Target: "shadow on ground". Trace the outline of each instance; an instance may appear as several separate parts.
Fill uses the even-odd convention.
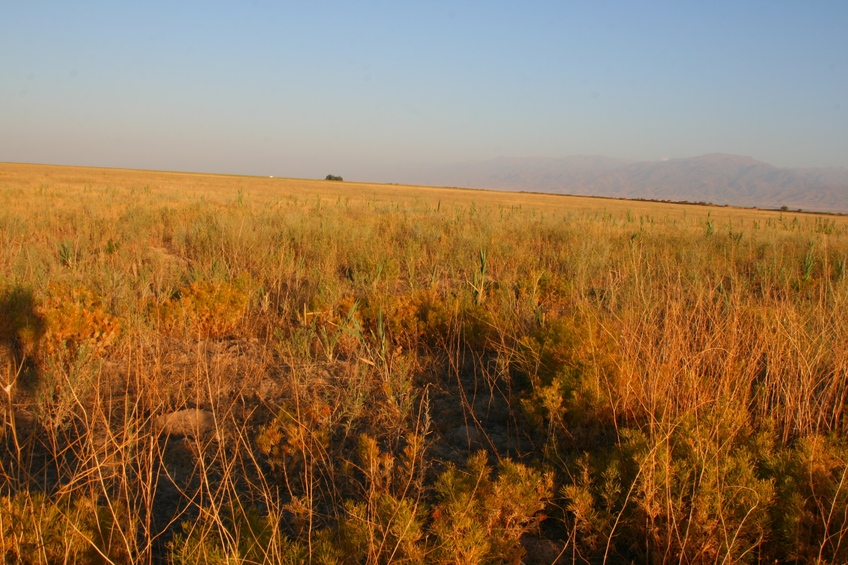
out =
[[[31,290],[18,286],[0,291],[0,356],[5,357],[11,365],[11,377],[21,384],[31,387],[38,381],[38,366],[36,362],[39,344],[45,332],[45,321],[37,310],[37,304]],[[2,384],[8,386],[11,382]]]

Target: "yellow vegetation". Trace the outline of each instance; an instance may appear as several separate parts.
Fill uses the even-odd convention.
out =
[[[541,560],[541,543],[567,562],[748,563],[848,561],[848,307],[848,217],[588,198],[324,181],[0,164],[0,401],[4,441],[0,454],[0,544],[10,562],[335,563],[496,563]],[[171,438],[154,424],[163,416],[187,408],[215,429]]]

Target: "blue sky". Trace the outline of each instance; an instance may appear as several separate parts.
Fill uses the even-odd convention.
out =
[[[494,158],[594,154],[633,159],[693,156],[713,152],[749,155],[779,166],[848,166],[848,2],[308,2],[0,2],[0,161],[33,162],[304,177],[319,177],[331,172],[362,180],[379,180],[385,170],[425,162],[440,163]]]

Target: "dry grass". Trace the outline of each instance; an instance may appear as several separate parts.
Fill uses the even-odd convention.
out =
[[[488,563],[530,561],[693,563],[781,561],[835,563],[848,560],[848,446],[845,441],[848,373],[848,218],[815,215],[571,197],[283,179],[2,164],[0,172],[0,341],[4,444],[0,462],[0,542],[7,562]]]

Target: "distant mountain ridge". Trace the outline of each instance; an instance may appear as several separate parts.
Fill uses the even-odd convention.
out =
[[[696,157],[636,162],[599,156],[575,156],[559,158],[521,158],[501,157],[489,160],[429,167],[407,172],[404,182],[419,184],[544,192],[564,194],[697,202],[766,208],[788,207],[792,209],[848,213],[848,168],[779,168],[749,157],[715,153]]]

